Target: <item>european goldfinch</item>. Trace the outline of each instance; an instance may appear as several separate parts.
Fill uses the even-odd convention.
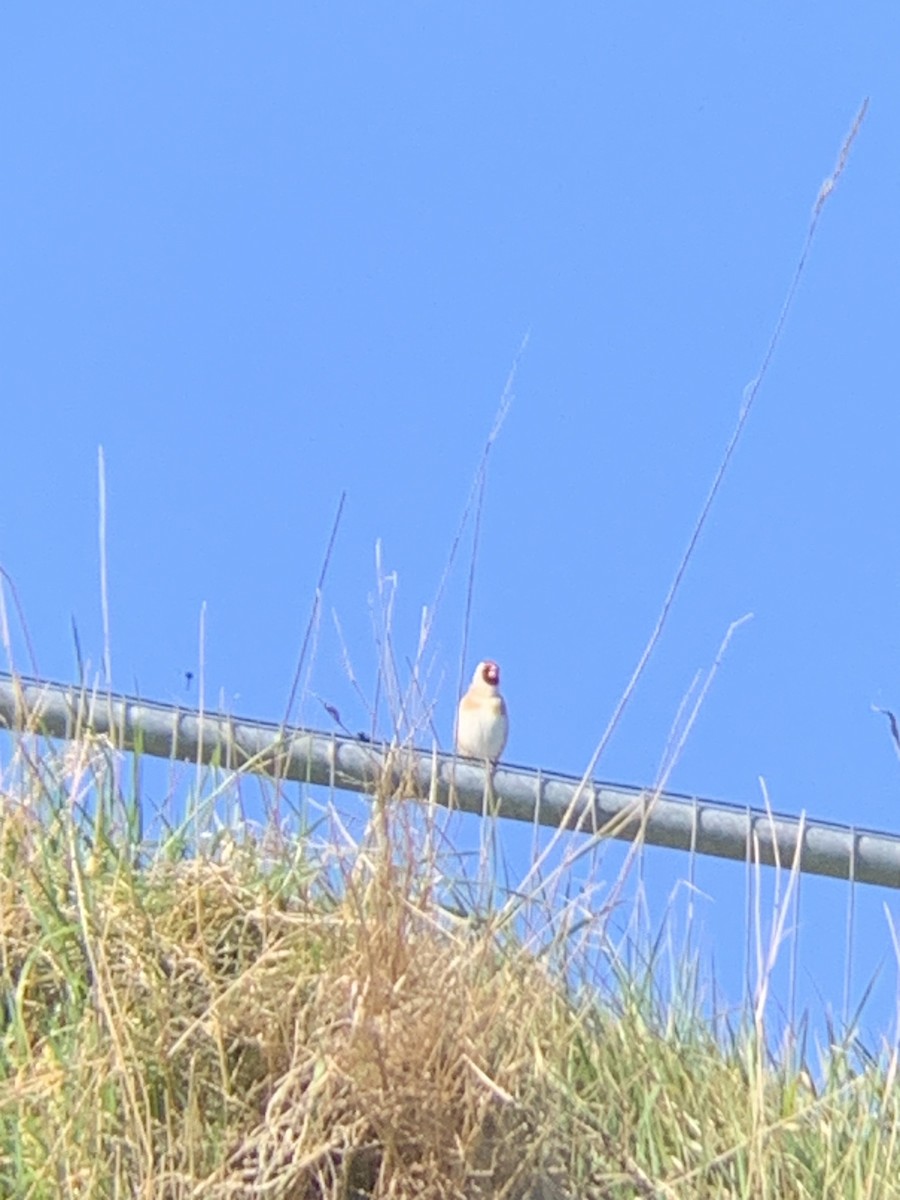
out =
[[[500,673],[498,665],[494,661],[487,660],[479,663],[474,673],[471,685],[459,702],[456,736],[456,747],[459,755],[496,762],[504,750],[508,734],[508,717],[505,702],[498,689]]]

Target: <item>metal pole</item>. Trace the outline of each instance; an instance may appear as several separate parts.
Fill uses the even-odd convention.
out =
[[[433,800],[474,814],[483,812],[485,777],[483,766],[446,754],[378,744],[332,734],[194,710],[23,677],[0,675],[0,726],[69,740],[89,733],[108,736],[116,747],[166,758],[207,763],[368,794],[378,793]],[[800,871],[900,889],[900,835],[805,819],[711,800],[608,783],[502,764],[493,775],[494,809],[502,817],[628,840],[641,836],[647,844],[744,861],[751,846],[760,863],[791,868],[800,841]]]

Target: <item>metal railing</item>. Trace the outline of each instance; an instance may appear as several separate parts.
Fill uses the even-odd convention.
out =
[[[20,676],[0,675],[0,725],[11,731],[38,733],[52,738],[73,739],[90,734],[107,736],[117,748],[165,758],[205,763],[367,794],[385,790],[478,814],[485,812],[486,781],[484,766],[449,754],[433,752],[186,708]],[[900,889],[900,835],[788,815],[719,801],[591,780],[501,763],[493,773],[489,810],[504,818],[596,834],[725,858],[791,867],[799,851],[799,871]]]

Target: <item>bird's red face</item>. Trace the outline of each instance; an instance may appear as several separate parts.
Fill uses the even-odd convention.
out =
[[[482,675],[484,681],[488,684],[495,687],[499,685],[500,672],[497,663],[490,661],[486,661],[483,666]]]

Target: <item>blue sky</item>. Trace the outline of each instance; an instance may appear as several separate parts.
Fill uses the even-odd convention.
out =
[[[422,606],[434,599],[488,431],[524,336],[511,410],[490,459],[467,659],[498,658],[512,717],[508,758],[562,772],[583,770],[643,647],[769,338],[796,264],[817,192],[864,97],[872,100],[847,171],[829,202],[778,351],[657,653],[597,773],[622,782],[652,783],[682,696],[713,658],[729,624],[746,614],[670,782],[674,788],[758,805],[763,778],[774,808],[889,829],[900,827],[900,768],[874,703],[900,707],[900,527],[897,520],[900,129],[900,12],[894,4],[820,5],[199,4],[22,8],[3,15],[0,331],[4,449],[0,563],[17,584],[43,675],[73,678],[72,617],[93,665],[102,657],[97,525],[97,448],[106,455],[112,684],[161,699],[184,698],[184,671],[198,672],[198,624],[204,603],[206,696],[258,717],[282,716],[337,502],[348,494],[329,572],[311,685],[354,729],[368,722],[345,675],[331,613],[336,611],[363,688],[376,677],[370,610],[378,539],[386,572],[396,572],[395,646],[413,656]],[[847,888],[813,880],[801,905],[806,995],[839,1006],[844,967],[834,946],[846,912]],[[431,640],[437,728],[450,740],[471,540],[456,559]],[[897,993],[884,909],[895,896],[859,891],[855,969],[889,958],[876,1011],[886,1033]],[[712,949],[728,982],[741,869],[712,862],[699,868]],[[662,898],[687,869],[682,856],[653,853],[645,865]],[[300,716],[326,727],[326,714],[308,699]],[[29,668],[19,636],[15,665]]]

